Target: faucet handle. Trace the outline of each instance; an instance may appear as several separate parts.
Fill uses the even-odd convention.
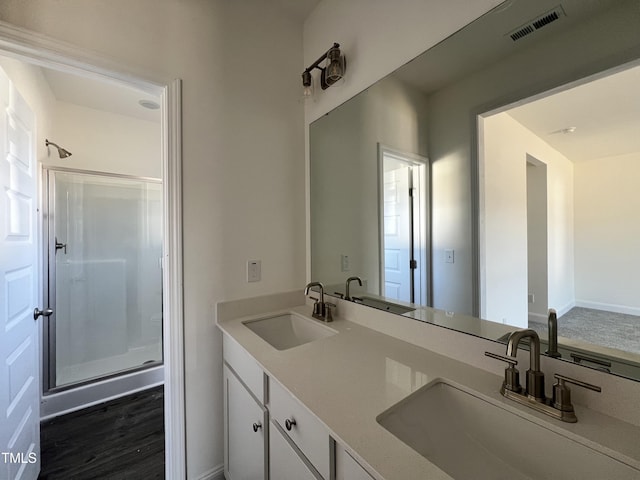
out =
[[[601,387],[569,377],[555,373],[554,378],[558,380],[558,384],[562,385],[566,382],[575,385],[580,386],[584,388],[598,392],[602,391]]]
[[[582,387],[593,391],[600,392],[602,391],[601,387],[558,374],[554,374],[554,378],[558,381],[553,386],[553,407],[562,411],[574,411],[571,401],[571,390],[564,383],[568,383]]]
[[[518,364],[516,357],[506,356],[501,355],[490,352],[486,351],[488,352],[485,352],[485,356],[499,360],[503,361],[510,364],[511,368],[512,367]]]
[[[311,298],[316,301],[314,302],[312,315],[317,318],[322,318],[324,315],[324,306],[318,299],[311,297]]]
[[[324,320],[327,322],[332,322],[333,320],[333,313],[332,309],[337,307],[334,303],[325,302],[325,311]]]
[[[505,356],[497,354],[490,352],[485,352],[485,355],[489,357],[494,359],[504,361],[510,365],[505,369],[505,378],[503,384],[503,388],[510,391],[520,393],[522,390],[519,380],[519,371],[515,367],[518,363],[517,358],[510,356]]]

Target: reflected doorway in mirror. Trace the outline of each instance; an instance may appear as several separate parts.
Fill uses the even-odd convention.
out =
[[[428,209],[429,187],[428,160],[418,155],[397,150],[378,144],[379,162],[379,181],[380,203],[379,215],[381,256],[380,269],[380,293],[383,297],[413,303],[428,304],[429,263],[427,257],[429,251],[428,230]]]

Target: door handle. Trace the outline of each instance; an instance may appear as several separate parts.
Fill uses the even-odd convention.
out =
[[[53,309],[49,308],[42,310],[38,310],[40,309],[36,308],[35,307],[33,315],[35,321],[36,320],[41,316],[48,317],[54,313]]]
[[[61,249],[64,249],[64,254],[67,254],[67,244],[65,243],[58,242],[57,238],[56,236],[55,243],[55,248],[56,252]]]

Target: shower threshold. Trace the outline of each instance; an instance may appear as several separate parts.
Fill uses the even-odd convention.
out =
[[[155,362],[155,366],[149,364],[135,370],[80,384],[72,384],[52,391],[41,398],[41,421],[68,413],[106,401],[114,399],[152,387],[164,384],[164,365],[160,362]]]

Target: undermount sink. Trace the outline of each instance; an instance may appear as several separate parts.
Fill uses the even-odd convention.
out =
[[[624,480],[640,477],[639,471],[601,453],[483,399],[443,380],[435,380],[379,415],[376,420],[395,436],[455,479],[492,480],[536,479],[581,480],[593,479]]]
[[[338,332],[314,320],[296,314],[289,313],[280,315],[243,322],[245,326],[255,333],[278,350],[284,350],[337,334]]]

